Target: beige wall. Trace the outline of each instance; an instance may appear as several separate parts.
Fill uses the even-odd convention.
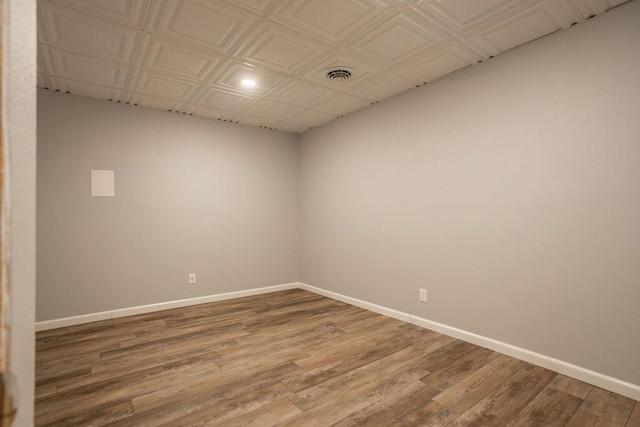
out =
[[[298,233],[297,218],[298,178],[298,145],[293,135],[46,91],[38,90],[38,151],[37,320],[45,320],[115,309],[248,289],[297,281]],[[115,171],[115,198],[90,198],[90,169],[109,169]],[[198,285],[187,285],[187,274],[197,272]]]
[[[304,283],[402,311],[502,341],[640,385],[640,373],[640,179],[640,2],[635,2],[559,34],[546,38],[301,135],[301,238],[300,279]],[[422,287],[428,289],[429,303],[419,303],[417,291]]]
[[[8,234],[10,249],[8,260],[10,264],[11,309],[10,369],[17,379],[18,401],[18,413],[13,425],[22,427],[33,425],[34,371],[35,340],[34,335],[35,313],[35,297],[36,165],[36,5],[34,0],[4,0],[3,49],[3,87],[4,141],[7,145],[9,163],[7,173],[9,180],[9,195],[10,227]]]

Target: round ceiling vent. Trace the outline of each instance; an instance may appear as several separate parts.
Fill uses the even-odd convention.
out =
[[[330,80],[340,82],[345,81],[349,79],[353,76],[353,70],[347,67],[333,67],[327,71],[326,77]]]

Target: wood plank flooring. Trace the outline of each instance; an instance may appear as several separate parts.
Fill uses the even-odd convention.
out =
[[[414,426],[640,426],[640,403],[502,354],[305,291],[293,290],[49,330],[37,333],[37,351],[35,424],[39,426],[162,426]]]

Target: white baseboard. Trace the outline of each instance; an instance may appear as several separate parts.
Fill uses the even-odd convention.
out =
[[[640,400],[640,386],[627,382],[554,358],[519,347],[447,325],[371,303],[306,284],[300,283],[299,288],[321,295],[400,320],[489,349],[505,354],[530,363],[579,380],[630,398],[636,400]]]
[[[285,284],[227,293],[192,298],[167,302],[107,311],[39,322],[36,323],[36,331],[41,331],[97,321],[194,305],[299,288],[396,319],[406,322],[483,347],[505,354],[588,383],[636,400],[640,400],[640,386],[627,382],[554,358],[457,328],[399,311],[333,292],[302,283],[296,282]]]
[[[170,309],[212,302],[256,295],[286,290],[299,288],[299,282],[290,283],[227,293],[210,295],[166,302],[106,311],[39,322],[36,323],[36,331],[41,331],[109,319]]]

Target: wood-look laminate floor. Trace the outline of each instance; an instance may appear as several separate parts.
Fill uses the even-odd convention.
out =
[[[510,357],[299,289],[44,331],[37,334],[36,425],[83,426],[112,425],[126,426],[193,425],[248,426],[414,426],[523,426],[640,426],[640,403]]]

